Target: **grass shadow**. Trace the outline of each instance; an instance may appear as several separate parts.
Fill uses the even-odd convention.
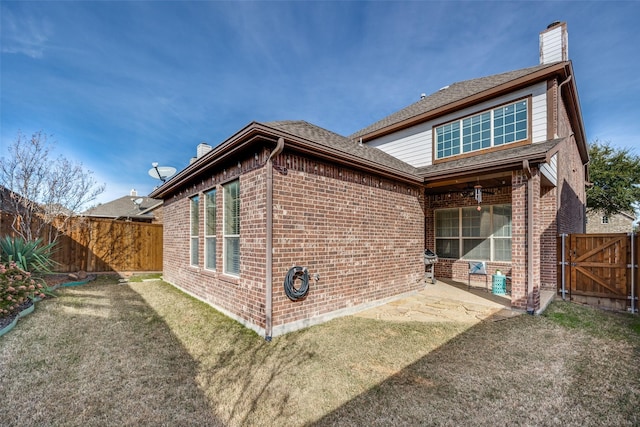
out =
[[[606,425],[631,426],[640,424],[640,414],[636,411],[640,401],[640,335],[636,330],[640,320],[635,316],[613,313],[592,314],[590,308],[564,307],[566,303],[556,302],[546,316],[521,316],[506,320],[481,322],[318,420],[309,424],[314,426],[461,425],[493,426],[498,425]],[[576,326],[575,318],[590,318],[599,320],[601,326],[606,323],[606,333],[587,320],[588,328]],[[572,319],[570,328],[553,314],[568,309],[567,317]]]
[[[39,303],[35,312],[3,339],[0,348],[0,394],[3,408],[2,425],[62,425],[66,426],[103,425],[222,425],[196,381],[198,366],[160,317],[130,287],[113,284],[91,283],[84,286],[59,290],[57,298]]]

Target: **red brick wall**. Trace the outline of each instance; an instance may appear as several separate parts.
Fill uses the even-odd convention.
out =
[[[288,154],[279,156],[276,162],[288,168],[287,175],[274,173],[274,269],[273,320],[274,328],[356,306],[422,288],[424,275],[423,249],[424,229],[424,205],[421,188],[386,180],[370,175]],[[287,272],[293,265],[306,266],[311,274],[319,273],[319,282],[311,281],[311,287],[306,300],[293,302],[286,297],[282,283]]]
[[[233,165],[221,168],[201,179],[195,184],[183,189],[172,197],[165,200],[164,207],[164,262],[163,275],[165,280],[207,302],[224,312],[236,316],[254,329],[264,327],[265,227],[265,200],[264,196],[266,185],[263,164],[266,153],[261,153],[258,159],[253,158],[242,162],[240,167]],[[241,213],[240,270],[241,279],[223,274],[223,185],[236,179],[240,180]],[[204,228],[205,208],[204,193],[216,187],[217,215],[216,272],[204,269]],[[200,214],[199,267],[191,266],[189,262],[189,198],[196,194],[200,194]]]
[[[539,226],[542,230],[540,240],[540,273],[541,287],[547,289],[556,289],[558,260],[557,249],[557,222],[556,218],[557,206],[557,188],[555,187],[541,187],[539,218]]]
[[[559,136],[568,136],[558,154],[558,216],[557,220],[558,226],[557,233],[585,233],[585,209],[586,205],[585,172],[576,143],[575,138],[571,136],[572,132],[568,118],[562,102],[561,105],[559,125]]]
[[[274,162],[287,170],[285,175],[274,169],[273,332],[295,329],[304,325],[304,321],[418,289],[424,286],[423,240],[424,236],[424,201],[419,187],[406,185],[290,154],[279,155]],[[164,207],[164,279],[261,332],[265,328],[266,258],[266,171],[263,166],[266,153],[261,153],[258,159],[250,159],[240,165],[219,170],[166,200]],[[223,184],[239,178],[241,199],[240,278],[222,274],[223,245],[222,240]],[[217,187],[217,272],[204,270],[204,191]],[[311,274],[319,273],[319,282],[311,281],[310,293],[304,301],[291,302],[284,293],[282,280],[293,265],[307,266]],[[189,197],[200,193],[200,267],[189,266]]]
[[[526,270],[527,256],[526,250],[527,236],[526,221],[527,191],[527,180],[523,171],[514,171],[512,174],[512,279],[511,294],[512,306],[521,309],[526,309],[526,294],[527,274]]]

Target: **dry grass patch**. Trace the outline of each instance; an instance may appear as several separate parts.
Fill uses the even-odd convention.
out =
[[[470,328],[467,324],[397,323],[350,317],[276,338],[270,343],[206,305],[157,280],[120,285],[103,281],[61,291],[59,298],[45,302],[0,341],[0,395],[4,395],[3,423],[10,425],[456,425],[639,425],[640,381],[640,324],[637,317],[594,311],[569,304],[555,303],[545,317],[522,316],[499,322],[485,322]]]

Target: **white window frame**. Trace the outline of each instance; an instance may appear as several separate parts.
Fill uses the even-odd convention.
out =
[[[204,250],[204,257],[205,269],[213,271],[216,271],[217,265],[217,204],[217,192],[215,187],[205,193],[205,212],[204,237],[205,241]],[[210,209],[213,208],[213,213],[212,224],[210,217]],[[210,257],[210,248],[213,247],[213,257]],[[213,235],[209,232],[212,227]]]
[[[528,140],[531,134],[531,121],[530,116],[531,104],[529,98],[514,101],[486,110],[479,112],[435,126],[433,131],[434,155],[435,160],[440,160],[496,147],[500,147]],[[516,105],[524,102],[525,108],[525,134],[524,138],[515,139],[512,141],[496,144],[496,140],[502,135],[496,135],[496,129],[501,126],[496,126],[496,112],[512,106],[516,109]],[[473,145],[465,151],[465,146],[472,143],[465,143],[464,138],[464,130],[470,126],[465,126],[465,122],[474,122],[479,119],[481,123],[473,123],[473,125],[482,126],[481,118],[488,113],[490,115],[489,120],[489,146],[482,146],[482,139],[480,139],[480,148],[473,148]],[[440,149],[439,132],[444,132],[448,134],[451,132],[457,132],[457,138],[452,138],[452,141],[458,140],[457,150],[453,147]],[[478,135],[482,133],[482,129],[476,130],[471,127],[470,135]],[[514,133],[523,132],[515,128],[517,122],[514,122]],[[441,154],[442,151],[451,150],[451,154]]]
[[[504,236],[498,234],[496,227],[496,218],[494,214],[494,208],[508,206],[511,210],[513,205],[507,204],[496,204],[494,205],[482,205],[482,210],[489,210],[490,220],[490,229],[487,236],[465,236],[463,230],[463,211],[466,209],[476,209],[476,207],[464,207],[436,209],[434,213],[434,228],[435,250],[439,257],[445,258],[449,257],[444,254],[438,253],[438,241],[446,241],[457,242],[458,250],[458,254],[454,259],[458,259],[499,262],[512,262],[511,252],[508,260],[504,259],[496,259],[496,242],[500,240],[504,241],[508,240],[512,241],[513,232],[512,228],[513,212],[509,222],[509,234]],[[457,227],[455,235],[438,237],[438,227],[437,223],[438,217],[438,213],[446,211],[457,211]],[[489,242],[489,258],[467,256],[464,252],[465,241],[476,240],[481,240]]]
[[[190,237],[189,264],[195,267],[199,266],[199,213],[199,202],[200,200],[199,195],[189,198],[190,208],[190,224],[189,233]]]
[[[224,274],[236,277],[240,275],[240,213],[240,184],[239,180],[235,180],[223,185],[223,268]],[[231,249],[229,243],[234,240],[238,247],[237,260],[233,260],[235,265],[237,262],[237,271],[229,262],[229,258],[233,256],[227,252]],[[235,198],[229,200],[230,190],[233,186],[237,186],[237,194]],[[237,224],[234,225],[229,223],[229,215],[234,215],[237,219]],[[229,202],[237,203],[237,206],[230,206]]]

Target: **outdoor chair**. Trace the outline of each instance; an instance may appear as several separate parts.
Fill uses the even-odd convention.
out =
[[[468,284],[468,289],[472,288],[470,282],[472,275],[483,275],[485,278],[485,287],[488,292],[488,276],[486,266],[486,262],[482,261],[469,261]]]

